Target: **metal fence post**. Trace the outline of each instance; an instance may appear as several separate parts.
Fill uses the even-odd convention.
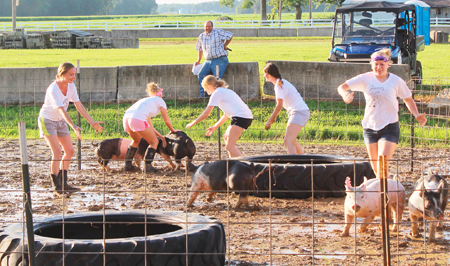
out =
[[[80,83],[81,85],[80,76],[80,62],[81,61],[77,60],[77,72],[76,76],[77,84],[77,88],[79,97],[81,100],[81,96]],[[81,170],[81,140],[77,138],[78,159],[78,170]],[[78,111],[78,126],[82,127],[81,126],[81,115]]]
[[[217,131],[218,133],[218,150],[219,160],[221,160],[221,133],[220,126],[219,126]],[[219,79],[220,79],[219,70],[220,70],[219,65],[216,65],[216,78]],[[218,122],[220,119],[220,110],[218,106],[217,108],[217,116]]]
[[[389,228],[389,223],[388,219],[389,215],[389,209],[387,205],[388,203],[388,170],[386,156],[381,154],[378,159],[378,178],[380,178],[381,192],[380,190],[381,198],[380,196],[381,204],[381,221],[382,225],[383,247],[383,266],[391,266],[390,257],[390,251]]]
[[[31,201],[30,184],[28,163],[27,154],[26,130],[25,126],[25,122],[19,122],[20,147],[20,152],[22,164],[23,182],[23,199],[25,203],[26,225],[27,230],[28,250],[28,255],[29,261],[31,266],[36,266],[35,257],[34,234],[33,225],[32,208]]]

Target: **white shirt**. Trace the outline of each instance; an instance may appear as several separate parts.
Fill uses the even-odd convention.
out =
[[[282,78],[283,83],[281,86],[278,84],[279,80],[278,78],[274,87],[276,99],[283,99],[283,106],[289,114],[293,114],[293,112],[298,111],[305,110],[309,110],[309,109],[302,97],[295,87],[288,81]]]
[[[394,74],[390,73],[388,78],[385,82],[381,82],[378,80],[373,72],[366,72],[346,81],[347,85],[351,88],[352,91],[359,91],[363,92],[366,100],[366,104],[364,118],[362,122],[362,127],[374,130],[380,130],[389,124],[398,122],[398,113],[399,109],[397,97],[403,99],[413,96],[403,79]]]
[[[146,121],[148,117],[149,118],[155,117],[160,111],[160,106],[167,110],[166,102],[161,98],[157,96],[152,96],[154,97],[149,97],[141,99],[128,108],[125,113],[123,118],[134,118],[142,121]]]
[[[63,120],[64,118],[60,113],[58,109],[59,107],[63,107],[66,112],[70,102],[76,102],[80,101],[77,93],[76,86],[72,83],[68,83],[68,86],[66,95],[63,95],[55,80],[54,82],[50,84],[46,91],[44,102],[42,107],[40,110],[39,116],[45,118],[55,121]]]
[[[234,117],[238,117],[250,119],[253,119],[253,116],[249,108],[235,92],[229,89],[222,87],[217,87],[215,91],[212,94],[208,102],[208,106],[217,106],[230,118]]]

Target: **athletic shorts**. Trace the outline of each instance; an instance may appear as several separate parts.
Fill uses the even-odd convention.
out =
[[[295,124],[302,125],[300,126],[304,127],[308,121],[310,117],[310,111],[308,110],[301,110],[297,111],[293,111],[295,112],[289,114],[288,124],[292,123]]]
[[[383,140],[391,142],[398,144],[400,135],[400,130],[398,121],[397,123],[393,123],[389,124],[382,129],[378,131],[366,128],[363,129],[364,143],[367,144],[375,143],[379,141],[379,140]]]
[[[54,121],[46,118],[40,117],[38,118],[39,134],[42,139],[44,135],[48,135],[51,136],[56,135],[59,137],[65,137],[70,135],[70,132],[67,124],[65,120]]]
[[[251,124],[253,119],[244,118],[240,117],[232,117],[231,120],[231,125],[235,125],[240,127],[246,130]]]
[[[123,121],[123,125],[124,131],[129,132],[135,132],[142,131],[149,127],[149,123],[148,125],[147,121],[143,121],[138,119],[132,118],[124,118]]]

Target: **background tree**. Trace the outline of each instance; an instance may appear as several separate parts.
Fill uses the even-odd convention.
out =
[[[295,11],[295,19],[297,20],[301,20],[302,18],[302,8],[308,6],[309,6],[309,0],[283,0],[283,3],[282,3],[285,8],[290,11],[293,10]]]
[[[241,9],[247,9],[254,8],[256,14],[260,9],[261,11],[261,20],[267,20],[266,0],[243,0],[242,4]],[[235,5],[235,1],[233,0],[220,0],[220,6],[225,6],[229,8],[233,8]]]
[[[316,8],[322,4],[324,4],[326,6],[325,11],[327,11],[330,7],[334,6],[338,7],[342,7],[342,5],[345,0],[313,0],[314,4],[315,4]]]
[[[17,16],[68,16],[91,15],[106,15],[114,9],[115,4],[115,0],[79,0],[75,1],[69,0],[20,0],[20,5],[16,8]],[[11,17],[11,0],[2,0],[0,4],[0,16],[4,16]]]

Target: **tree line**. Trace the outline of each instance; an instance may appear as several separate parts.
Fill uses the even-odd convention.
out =
[[[158,5],[155,0],[51,0],[17,0],[19,4],[16,9],[16,16],[78,16],[101,15],[129,15],[152,14],[172,12],[178,12],[179,9],[184,8],[189,13],[196,13],[213,11],[227,13],[261,13],[261,20],[274,19],[280,10],[280,0],[224,0],[200,3],[198,4],[162,4],[158,11]],[[281,0],[281,12],[296,12],[296,19],[301,19],[302,9],[309,8],[309,4],[310,0]],[[341,6],[344,0],[311,0],[314,5],[313,10],[320,11],[316,9],[323,5],[327,8],[334,6]],[[12,13],[11,0],[2,0],[0,3],[0,16],[5,17],[11,17]]]
[[[16,16],[60,16],[113,15],[128,15],[151,14],[156,14],[158,6],[154,0],[19,0],[15,0],[19,2],[19,6],[16,7]],[[0,0],[0,16],[7,17],[12,17],[12,0]]]
[[[243,9],[253,8],[255,12],[261,13],[261,20],[274,19],[276,14],[280,15],[284,11],[294,11],[296,15],[294,19],[300,20],[302,16],[303,9],[309,6],[311,1],[311,9],[313,4],[316,8],[324,4],[327,10],[328,9],[334,6],[340,8],[345,0],[279,0],[243,0],[238,2]],[[236,0],[220,0],[220,5],[232,8],[236,5]],[[273,7],[268,14],[267,6]]]

